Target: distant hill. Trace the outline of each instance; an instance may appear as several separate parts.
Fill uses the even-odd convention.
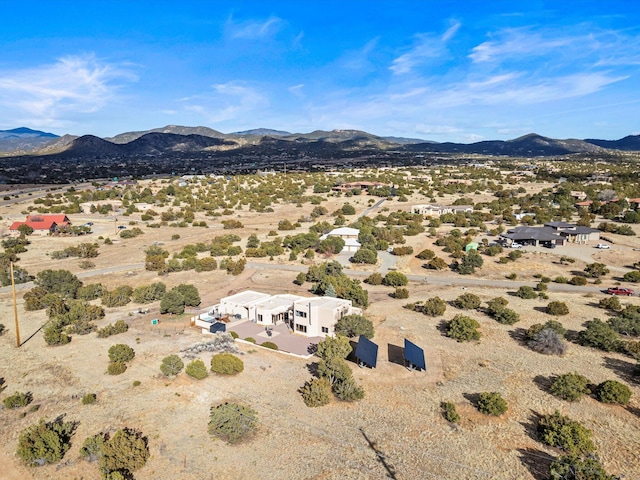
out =
[[[268,136],[288,136],[292,134],[290,132],[275,130],[264,128],[260,128],[256,129],[253,129],[239,132],[235,132],[231,135],[240,135],[245,136],[245,135]]]
[[[640,151],[640,135],[630,135],[618,140],[609,140],[587,139],[585,141],[592,144],[605,148],[627,151]]]
[[[38,150],[44,145],[54,139],[59,137],[54,134],[37,130],[33,130],[25,127],[20,127],[9,130],[0,130],[0,152],[23,153],[28,153]]]
[[[563,155],[577,153],[595,153],[604,151],[601,147],[582,140],[558,140],[545,137],[535,134],[529,134],[512,140],[502,141],[484,141],[467,144],[461,144],[448,142],[442,143],[430,143],[412,144],[404,147],[409,150],[416,152],[451,153],[481,154],[490,155],[520,156],[525,157]]]
[[[116,143],[91,135],[86,135],[72,140],[64,150],[58,153],[58,157],[91,158],[126,156],[143,156],[164,155],[171,152],[197,152],[223,146],[237,146],[236,142],[222,139],[199,135],[181,135],[177,134],[153,132],[145,134],[128,143]]]
[[[113,143],[124,144],[131,142],[149,133],[159,133],[185,135],[197,135],[215,138],[227,138],[228,135],[207,127],[190,127],[171,125],[146,131],[138,131],[122,133],[113,137],[108,137],[104,139]]]
[[[22,155],[45,155],[59,154],[63,157],[84,158],[102,158],[108,156],[161,156],[179,152],[183,154],[191,152],[198,155],[213,151],[227,151],[230,158],[264,157],[341,159],[361,156],[410,155],[418,153],[431,154],[471,154],[528,157],[538,157],[573,154],[592,154],[605,153],[612,150],[640,151],[640,135],[631,135],[619,140],[575,139],[554,139],[533,133],[510,140],[487,140],[468,144],[448,142],[440,143],[421,139],[398,137],[383,137],[354,129],[318,130],[307,133],[290,133],[285,131],[261,128],[226,134],[204,126],[194,127],[169,125],[144,131],[125,132],[110,138],[101,138],[89,135],[78,137],[67,135],[62,137],[22,127],[11,130],[0,131],[0,152],[4,157]]]

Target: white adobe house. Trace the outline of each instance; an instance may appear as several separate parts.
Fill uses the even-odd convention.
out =
[[[358,241],[359,230],[354,228],[346,227],[342,227],[335,229],[328,233],[321,236],[319,240],[323,240],[331,236],[336,236],[343,239],[345,243],[345,245],[342,250],[342,252],[355,252],[359,249],[361,245]]]
[[[207,313],[198,315],[191,320],[193,324],[209,331],[210,325],[220,318],[232,316],[237,320],[248,320],[259,325],[273,326],[284,322],[293,332],[310,337],[325,337],[334,335],[335,325],[339,319],[346,315],[355,314],[361,314],[362,310],[353,306],[351,301],[332,297],[305,297],[289,294],[270,295],[265,293],[248,290],[221,299],[219,304],[213,306]]]
[[[427,204],[419,204],[411,207],[411,213],[432,216],[438,216],[449,213],[473,213],[473,206],[466,205],[446,206],[435,205]]]

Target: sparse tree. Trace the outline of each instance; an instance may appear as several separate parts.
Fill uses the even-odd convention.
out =
[[[116,472],[120,474],[123,478],[131,478],[131,472],[143,467],[150,456],[147,440],[141,433],[131,429],[126,428],[117,431],[114,435],[102,444],[99,462],[100,470],[107,475],[111,475]]]
[[[168,356],[163,359],[160,368],[162,374],[168,377],[173,377],[179,374],[183,368],[184,364],[181,358],[177,355],[173,354]]]
[[[305,384],[300,390],[303,400],[308,407],[320,407],[329,404],[331,400],[331,385],[329,381],[326,377],[322,377],[318,378],[315,378]]]
[[[257,429],[258,416],[256,411],[246,406],[235,403],[229,403],[227,402],[211,408],[210,413],[210,419],[208,427],[209,433],[231,444],[235,444],[251,436]]]
[[[338,320],[335,327],[335,333],[349,338],[356,337],[363,335],[367,338],[371,339],[374,335],[374,330],[373,323],[362,315],[353,314],[351,315],[347,315]]]

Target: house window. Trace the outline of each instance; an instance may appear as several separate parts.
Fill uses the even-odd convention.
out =
[[[262,314],[258,314],[258,322],[262,322],[263,320],[263,316]]]
[[[305,333],[307,332],[307,327],[306,325],[296,324],[295,325],[296,332],[297,331]]]
[[[296,316],[303,318],[307,318],[307,312],[301,311],[296,310],[295,313]]]
[[[323,333],[328,334],[329,332],[329,328],[327,327],[323,327],[321,328],[322,332]]]

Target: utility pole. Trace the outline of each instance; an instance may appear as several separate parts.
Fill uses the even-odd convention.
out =
[[[19,347],[21,346],[19,327],[18,315],[16,294],[15,287],[14,271],[14,267],[13,262],[10,262],[10,269],[11,279],[13,302],[16,333],[16,346]]]

